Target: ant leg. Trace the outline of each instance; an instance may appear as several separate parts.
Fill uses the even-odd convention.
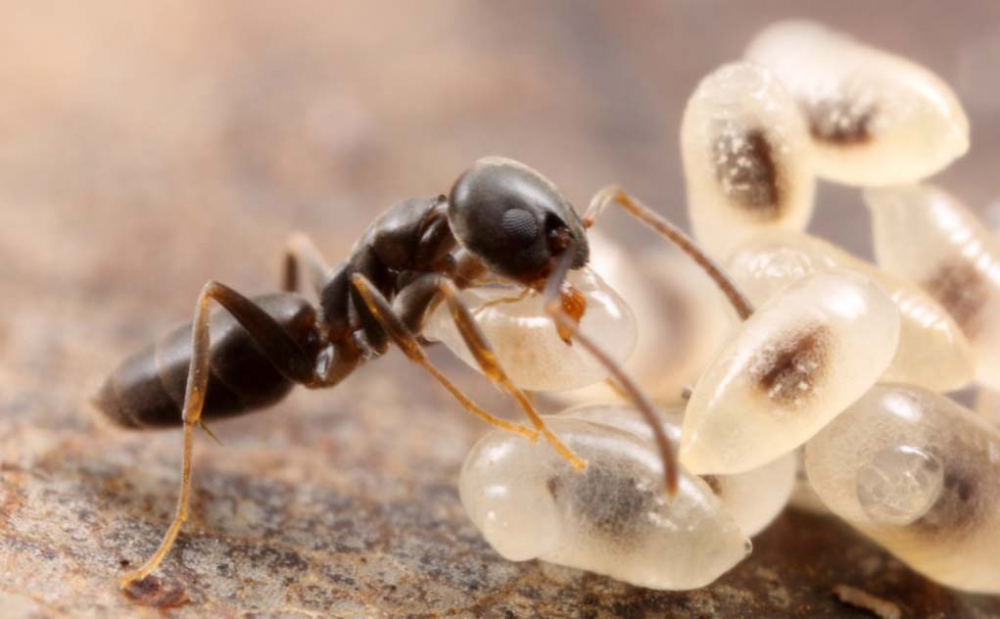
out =
[[[546,439],[555,450],[577,470],[584,468],[586,462],[577,456],[550,431],[526,394],[514,384],[503,369],[487,338],[469,309],[457,296],[457,290],[450,281],[442,279],[439,285],[440,291],[448,304],[451,314],[460,334],[485,375],[496,385],[512,395],[535,427]]]
[[[410,360],[420,365],[454,396],[467,411],[479,417],[486,422],[499,428],[524,436],[533,440],[537,438],[537,432],[528,428],[501,419],[485,411],[473,402],[435,367],[430,362],[412,331],[407,327],[382,294],[368,279],[359,273],[354,273],[351,278],[352,287],[360,296],[377,323]]]
[[[310,287],[318,293],[326,282],[330,270],[321,254],[309,236],[300,232],[295,232],[287,239],[284,252],[282,290],[288,292],[297,292],[300,284],[299,279],[301,272],[305,270]]]
[[[170,550],[188,514],[192,475],[193,434],[196,426],[205,427],[201,417],[210,371],[209,306],[213,299],[235,317],[265,351],[278,370],[287,377],[298,382],[304,382],[312,379],[313,371],[311,360],[277,322],[251,301],[230,288],[217,282],[209,282],[203,288],[197,300],[192,331],[192,357],[189,368],[182,414],[183,424],[183,450],[181,484],[176,513],[156,552],[139,568],[122,576],[120,580],[122,587],[145,577],[155,570]]]
[[[659,215],[654,211],[615,185],[603,189],[594,196],[583,218],[583,225],[588,228],[592,226],[597,218],[609,204],[615,204],[653,230],[673,243],[695,261],[715,282],[728,299],[743,321],[753,313],[753,306],[732,280],[715,261],[710,258],[690,237],[673,224]]]
[[[545,287],[544,307],[562,333],[567,333],[570,339],[577,342],[608,370],[611,376],[608,382],[633,403],[651,429],[663,462],[666,488],[671,495],[675,493],[677,488],[677,465],[672,446],[664,431],[655,407],[648,397],[638,385],[613,358],[604,351],[593,339],[581,332],[578,325],[578,318],[566,312],[567,301],[564,296],[577,294],[568,283],[556,280],[557,272]]]

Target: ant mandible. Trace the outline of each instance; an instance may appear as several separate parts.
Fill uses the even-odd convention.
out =
[[[344,262],[330,270],[308,236],[293,234],[286,248],[283,292],[249,298],[214,280],[205,285],[197,300],[193,323],[175,330],[122,363],[105,382],[94,403],[115,424],[134,429],[183,425],[182,477],[176,513],[158,549],[143,566],[121,577],[122,586],[150,575],[168,553],[188,515],[194,428],[199,426],[212,436],[205,421],[239,415],[276,403],[297,384],[316,389],[336,386],[362,363],[385,354],[391,341],[442,384],[467,410],[492,425],[534,439],[541,434],[576,470],[586,465],[548,429],[526,394],[508,378],[480,327],[456,291],[498,277],[543,295],[546,309],[567,344],[574,340],[606,367],[612,380],[633,401],[653,430],[663,461],[666,486],[673,493],[677,477],[675,460],[652,403],[609,355],[577,328],[586,308],[584,297],[564,280],[568,271],[585,266],[589,252],[586,231],[606,206],[612,202],[678,245],[707,271],[745,318],[752,307],[716,265],[677,228],[616,187],[598,192],[582,220],[554,184],[532,169],[513,160],[494,157],[479,160],[457,180],[448,196],[408,199],[390,208],[373,222]],[[441,301],[446,303],[454,322],[485,376],[516,399],[535,429],[509,423],[481,409],[427,360],[420,335],[426,317]],[[316,308],[297,292],[303,270],[319,298]],[[209,313],[212,300],[226,311]]]

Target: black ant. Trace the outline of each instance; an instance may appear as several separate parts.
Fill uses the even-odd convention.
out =
[[[548,430],[529,398],[508,378],[468,308],[457,298],[457,291],[497,277],[544,295],[545,306],[565,342],[576,341],[606,366],[613,381],[636,404],[653,430],[662,454],[667,489],[675,491],[677,466],[652,404],[621,368],[576,326],[585,312],[585,298],[564,279],[568,271],[585,266],[589,252],[586,231],[606,205],[613,202],[680,246],[702,265],[746,317],[751,306],[721,271],[681,231],[620,190],[613,187],[598,193],[583,219],[550,181],[521,163],[501,158],[480,159],[456,181],[449,195],[405,200],[382,214],[371,225],[344,262],[330,270],[313,244],[303,235],[293,235],[285,250],[284,292],[249,298],[216,281],[207,282],[197,300],[193,323],[173,331],[126,361],[109,377],[94,402],[107,417],[120,426],[138,429],[184,425],[184,442],[181,487],[176,514],[157,551],[144,565],[120,578],[123,586],[151,574],[168,553],[188,514],[194,427],[199,426],[212,436],[204,422],[238,415],[276,403],[298,383],[309,388],[335,387],[362,363],[384,355],[391,341],[412,361],[423,367],[470,412],[493,425],[534,439],[540,434],[577,470],[586,465]],[[427,360],[420,335],[426,316],[443,301],[486,377],[515,398],[535,429],[504,421],[479,408]],[[297,292],[302,270],[319,297],[316,308]],[[210,301],[215,301],[226,311],[209,313]]]

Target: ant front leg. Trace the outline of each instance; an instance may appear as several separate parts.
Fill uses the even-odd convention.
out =
[[[696,242],[676,226],[636,199],[617,186],[609,186],[595,194],[582,220],[585,227],[590,228],[599,216],[609,204],[615,204],[648,227],[674,244],[698,264],[712,279],[729,300],[741,318],[745,321],[753,312],[753,306],[747,298],[722,268],[699,247]]]
[[[586,466],[586,462],[577,456],[549,430],[527,396],[509,377],[503,369],[485,334],[466,305],[458,298],[456,288],[450,281],[442,279],[439,286],[460,334],[475,359],[485,375],[495,384],[506,391],[514,398],[536,428],[546,439],[555,450],[577,470],[581,470]]]
[[[413,332],[393,309],[388,301],[376,287],[363,275],[356,273],[351,276],[352,287],[364,302],[367,309],[380,327],[411,361],[421,366],[454,396],[467,411],[496,427],[533,439],[537,438],[537,432],[499,418],[487,412],[477,405],[446,377],[430,362]]]
[[[209,309],[211,301],[216,301],[245,328],[283,376],[297,382],[307,382],[313,378],[313,365],[311,359],[276,321],[252,301],[219,282],[209,282],[202,290],[197,300],[192,331],[192,356],[190,362],[182,411],[183,427],[183,449],[181,483],[176,513],[157,550],[141,567],[121,577],[120,582],[122,586],[146,577],[155,570],[171,549],[188,515],[192,480],[193,429],[199,425],[211,435],[201,418],[210,374],[210,352]]]

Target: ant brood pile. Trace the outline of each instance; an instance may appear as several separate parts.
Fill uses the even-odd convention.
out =
[[[97,399],[98,407],[116,424],[132,428],[183,426],[184,444],[178,510],[158,549],[143,566],[121,578],[126,585],[151,574],[168,554],[188,515],[194,430],[210,421],[271,405],[297,384],[312,388],[333,387],[394,344],[435,379],[469,412],[498,428],[475,445],[462,470],[459,494],[470,516],[496,550],[512,560],[542,559],[654,588],[681,589],[707,585],[750,553],[752,537],[782,511],[792,495],[802,451],[810,485],[826,506],[927,576],[959,588],[1000,593],[1000,567],[989,560],[997,549],[996,464],[1000,434],[987,422],[938,393],[970,384],[1000,387],[1000,243],[958,202],[938,189],[910,184],[939,170],[968,149],[968,124],[960,105],[940,79],[914,64],[811,24],[792,22],[772,26],[749,47],[747,61],[724,66],[704,80],[690,100],[681,131],[690,213],[696,235],[707,251],[625,192],[613,187],[599,192],[581,219],[553,184],[523,164],[500,158],[481,159],[458,179],[449,194],[404,201],[377,218],[343,263],[330,268],[307,238],[296,235],[287,246],[284,293],[249,298],[215,281],[205,285],[193,321],[126,361],[111,375]],[[875,225],[877,267],[803,232],[813,211],[816,177],[864,187]],[[422,345],[441,341],[512,397],[530,420],[530,428],[502,420],[479,407],[428,361]],[[608,205],[618,206],[682,248],[684,258],[663,248],[633,257],[589,229]],[[584,406],[542,416],[526,391],[543,391]],[[303,277],[316,294],[315,304],[297,292]]]
[[[727,316],[706,277],[695,283],[670,251],[656,249],[633,261],[606,239],[592,240],[592,267],[616,287],[637,315],[639,346],[624,367],[670,412],[661,416],[668,435],[680,445],[679,492],[672,498],[655,483],[660,470],[647,429],[618,404],[614,388],[577,389],[555,396],[582,404],[548,420],[589,465],[578,475],[547,451],[494,432],[472,449],[461,474],[461,497],[470,516],[496,550],[514,561],[535,558],[601,573],[638,585],[666,589],[694,588],[711,582],[750,553],[748,540],[782,510],[792,494],[796,458],[803,459],[807,483],[826,507],[927,577],[958,589],[1000,594],[1000,439],[993,410],[988,420],[940,394],[977,383],[982,394],[1000,387],[1000,241],[965,206],[940,188],[917,184],[967,151],[969,124],[955,96],[939,78],[915,64],[807,22],[782,22],[767,29],[749,46],[745,61],[724,66],[704,79],[690,99],[680,132],[689,210],[696,236],[758,309],[741,324]],[[874,266],[804,231],[811,217],[816,177],[859,187],[872,216],[877,261]],[[693,365],[677,364],[676,355],[695,360]],[[684,383],[694,388],[681,399]]]

